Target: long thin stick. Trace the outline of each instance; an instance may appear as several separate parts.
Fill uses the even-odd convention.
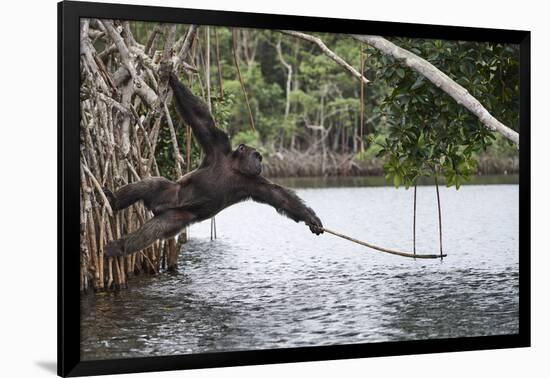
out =
[[[439,225],[439,232],[440,250],[440,254],[441,258],[443,257],[442,240],[442,227],[441,210],[440,199],[438,181],[436,175],[435,179],[435,183],[437,198],[438,209]]]
[[[204,64],[205,68],[205,72],[206,96],[208,110],[212,113],[211,96],[210,81],[210,31],[208,26],[205,27],[206,41],[205,40],[206,48],[206,55]]]
[[[213,113],[212,112],[211,94],[210,65],[210,30],[208,26],[205,27],[206,39],[206,55],[204,64],[205,66],[205,73],[206,95],[206,100],[209,112]],[[215,217],[211,217],[211,240],[216,239],[215,226],[215,221],[216,223]]]
[[[331,234],[367,247],[378,251],[395,255],[412,258],[431,259],[442,258],[448,256],[445,254],[415,254],[398,251],[385,248],[381,247],[365,242],[361,241],[326,228],[323,228],[324,231]]]
[[[244,98],[247,106],[249,118],[250,125],[253,131],[257,131],[256,130],[253,117],[245,86],[241,74],[239,66],[237,52],[236,35],[236,31],[232,27],[233,55],[238,76],[243,92]]]
[[[109,202],[101,186],[91,171],[90,171],[88,167],[82,164],[81,165],[81,166],[91,180],[93,184],[96,188],[99,194],[103,201],[104,205],[108,212],[111,217],[113,216],[113,212]]]
[[[364,140],[363,136],[364,128],[364,113],[365,109],[364,104],[364,88],[365,84],[361,79],[360,81],[360,95],[361,99],[360,122],[360,148],[361,152],[364,152]],[[361,57],[361,71],[360,73],[362,78],[364,74],[364,68],[365,64],[364,53],[362,44],[361,43],[360,49],[361,53],[360,57]]]
[[[219,89],[220,99],[223,100],[223,87],[222,74],[220,60],[219,44],[218,39],[217,28],[214,28],[215,41],[216,49],[216,56],[218,76],[219,85]]]
[[[215,239],[217,239],[216,224],[216,219],[217,218],[213,217],[211,219],[211,241]]]
[[[417,195],[417,185],[415,185],[414,188],[414,197],[413,216],[413,254],[417,255],[416,254],[416,215]]]

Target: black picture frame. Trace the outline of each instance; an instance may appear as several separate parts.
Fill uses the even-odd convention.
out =
[[[215,367],[345,359],[367,357],[524,347],[530,346],[530,91],[530,31],[524,31],[340,19],[159,7],[63,1],[58,4],[58,260],[58,375],[63,376],[75,376],[158,371]],[[91,361],[80,361],[80,327],[79,306],[80,300],[79,285],[72,284],[79,281],[79,270],[68,268],[79,264],[79,219],[79,127],[79,61],[79,21],[81,17],[119,19],[222,26],[228,26],[322,32],[368,34],[513,43],[520,45],[520,161],[519,214],[520,218],[519,241],[519,333],[511,335],[422,340],[266,350],[256,350],[157,357]]]

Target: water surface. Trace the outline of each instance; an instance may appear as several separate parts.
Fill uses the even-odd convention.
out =
[[[507,334],[518,333],[518,185],[470,185],[458,190],[441,188],[443,220],[443,247],[448,256],[445,260],[414,260],[380,253],[330,235],[315,236],[305,227],[279,215],[270,207],[252,202],[241,203],[225,210],[216,217],[218,239],[210,242],[210,221],[190,227],[190,239],[181,252],[178,273],[131,279],[128,289],[117,293],[84,295],[82,300],[81,355],[83,359],[97,359],[356,343]],[[378,245],[405,250],[412,249],[412,191],[387,187],[351,187],[297,188],[298,194],[316,211],[326,227]],[[437,207],[434,186],[418,187],[417,253],[438,253]]]

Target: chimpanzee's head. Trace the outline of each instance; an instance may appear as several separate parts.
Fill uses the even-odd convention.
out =
[[[260,153],[253,148],[243,144],[241,144],[234,150],[233,154],[234,168],[244,175],[249,176],[258,176],[261,172],[262,168],[261,165],[262,157]]]

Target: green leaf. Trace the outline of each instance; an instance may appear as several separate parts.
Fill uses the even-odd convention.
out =
[[[401,179],[399,175],[397,174],[395,175],[394,176],[393,181],[395,188],[399,188],[399,187],[401,183]]]
[[[396,73],[402,80],[405,76],[405,72],[404,69],[400,68],[399,67],[396,71]]]
[[[419,76],[415,82],[411,87],[411,90],[415,90],[423,86],[424,84],[424,78],[423,76]]]

